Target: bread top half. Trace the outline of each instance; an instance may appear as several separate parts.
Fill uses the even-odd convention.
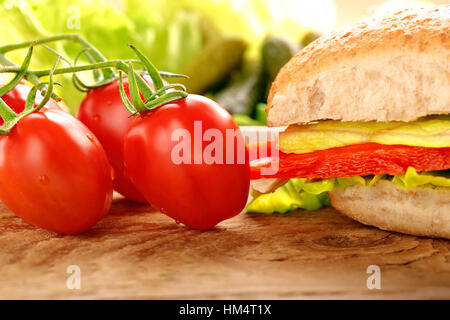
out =
[[[347,121],[412,121],[423,116],[439,114],[450,114],[450,5],[445,5],[416,9],[408,9],[389,16],[368,18],[335,33],[319,38],[295,55],[280,71],[273,84],[269,95],[267,112],[269,126],[281,126],[327,119]]]

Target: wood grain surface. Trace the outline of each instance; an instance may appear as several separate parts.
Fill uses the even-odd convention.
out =
[[[345,298],[368,299],[391,298],[450,298],[450,241],[435,240],[392,233],[364,226],[345,217],[330,208],[314,212],[299,212],[283,215],[242,214],[221,224],[213,230],[205,232],[191,230],[158,213],[152,212],[150,207],[133,204],[124,200],[116,200],[110,214],[87,233],[76,236],[62,236],[32,227],[14,215],[0,203],[0,298],[7,299],[52,299],[109,298],[154,299],[186,298],[190,299],[255,298],[294,299]],[[69,290],[66,286],[68,265],[78,265],[81,270],[81,290]],[[366,273],[368,265],[378,265],[381,270],[381,290],[367,290],[366,282],[370,274]]]

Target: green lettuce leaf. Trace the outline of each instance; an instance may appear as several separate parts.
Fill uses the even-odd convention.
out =
[[[131,44],[133,40],[125,35],[132,33],[132,25],[125,15],[111,5],[99,0],[86,1],[88,0],[72,1],[64,0],[58,1],[42,0],[0,1],[0,15],[3,24],[8,27],[0,35],[0,45],[23,42],[49,36],[58,33],[80,33],[107,55],[112,52],[122,38],[124,42],[119,49],[123,52],[128,49],[126,45],[128,40]],[[72,84],[71,75],[56,76],[56,81],[63,85],[54,89],[62,98],[71,111],[75,113],[85,93],[77,91]],[[45,69],[51,67],[57,58],[54,54],[42,47],[38,47],[34,51],[30,69]],[[67,41],[49,45],[65,57],[72,58],[80,51],[80,47]],[[9,52],[7,57],[19,66],[24,56],[24,50]]]
[[[140,14],[146,17],[151,14],[155,7],[159,5],[164,7],[171,13],[183,8],[193,12],[199,13],[211,22],[220,33],[231,36],[237,36],[244,39],[249,45],[249,49],[247,53],[250,57],[258,57],[260,46],[262,42],[267,34],[283,36],[294,40],[299,39],[307,31],[303,26],[303,22],[308,15],[304,12],[299,12],[299,3],[295,1],[279,0],[218,0],[210,1],[174,0],[126,0],[127,14]],[[313,10],[314,5],[307,5]]]
[[[126,45],[132,43],[141,51],[150,58],[157,68],[168,71],[177,72],[199,52],[203,46],[203,26],[200,13],[189,11],[181,7],[165,6],[167,1],[151,1],[151,5],[144,6],[145,2],[136,0],[124,1],[124,8],[102,0],[26,0],[20,1],[0,0],[0,15],[3,27],[0,36],[0,45],[22,42],[48,36],[59,33],[77,33],[81,35],[95,46],[109,59],[120,59],[135,58],[134,52]],[[55,89],[72,112],[76,112],[85,93],[77,91],[71,83],[71,75],[57,77],[56,81],[63,85]],[[40,46],[33,53],[31,69],[43,69],[50,68],[54,63],[56,56]],[[50,46],[69,59],[73,59],[80,50],[80,46],[70,42],[61,42]],[[24,56],[24,50],[8,53],[7,57],[15,63],[20,65]],[[82,73],[81,77],[89,83],[90,73]],[[1,78],[2,83],[9,78]]]
[[[410,167],[405,174],[392,177],[382,175],[363,177],[359,176],[338,178],[333,178],[310,182],[305,179],[291,179],[284,185],[278,188],[272,193],[258,195],[247,205],[246,211],[250,212],[273,213],[285,213],[297,209],[316,210],[330,204],[327,192],[331,192],[337,188],[344,189],[359,183],[366,187],[371,187],[377,183],[380,179],[391,179],[392,182],[402,188],[409,189],[422,186],[450,187],[450,172],[432,172],[418,173],[415,169]]]
[[[336,178],[326,179],[312,182],[305,179],[297,178],[290,179],[286,184],[278,188],[273,192],[259,195],[247,205],[246,210],[249,212],[274,213],[285,213],[296,209],[315,210],[319,209],[329,204],[329,199],[327,193],[337,188],[346,188],[359,183],[365,186],[371,185],[373,180],[378,180],[380,176],[373,177],[372,179],[365,179],[359,176],[354,177]]]
[[[411,167],[407,169],[405,174],[393,177],[392,182],[401,187],[409,190],[417,187],[426,185],[430,185],[438,187],[450,187],[450,175],[444,172],[430,173],[419,173],[413,168]]]
[[[257,196],[252,202],[247,205],[246,210],[249,212],[272,213],[285,213],[299,208],[307,210],[316,210],[321,208],[329,202],[329,201],[326,191],[330,187],[326,179],[320,182],[309,183],[304,179],[290,179],[286,184],[276,189],[274,192]],[[309,190],[315,192],[315,194],[304,191],[304,186],[311,184]]]

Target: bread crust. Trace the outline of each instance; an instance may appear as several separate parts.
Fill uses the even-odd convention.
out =
[[[322,37],[307,46],[290,60],[282,69],[274,81],[269,95],[267,112],[269,126],[280,126],[326,119],[349,121],[411,121],[430,114],[450,114],[450,5],[416,9],[410,9],[398,12],[390,16],[368,18],[339,32]]]
[[[387,180],[380,180],[375,186],[368,188],[358,184],[345,189],[338,189],[333,192],[329,193],[332,204],[338,211],[351,218],[364,224],[373,226],[386,230],[421,236],[444,238],[450,239],[450,188],[441,188],[423,187],[410,190],[402,189],[391,182]]]

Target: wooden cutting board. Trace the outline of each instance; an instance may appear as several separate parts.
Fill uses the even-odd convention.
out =
[[[56,299],[65,298],[180,298],[193,299],[240,298],[251,299],[273,298],[277,299],[318,298],[450,298],[450,241],[435,240],[392,233],[364,226],[345,217],[330,208],[314,212],[297,212],[285,215],[242,214],[221,224],[213,230],[205,232],[190,230],[146,206],[136,205],[124,200],[116,200],[110,214],[87,233],[75,236],[62,236],[32,227],[11,213],[4,205],[0,203],[0,299],[30,298]],[[379,265],[381,289],[368,290],[367,285],[367,269],[369,265]],[[81,289],[69,290],[66,284],[68,276],[67,267],[76,264],[80,269]]]

